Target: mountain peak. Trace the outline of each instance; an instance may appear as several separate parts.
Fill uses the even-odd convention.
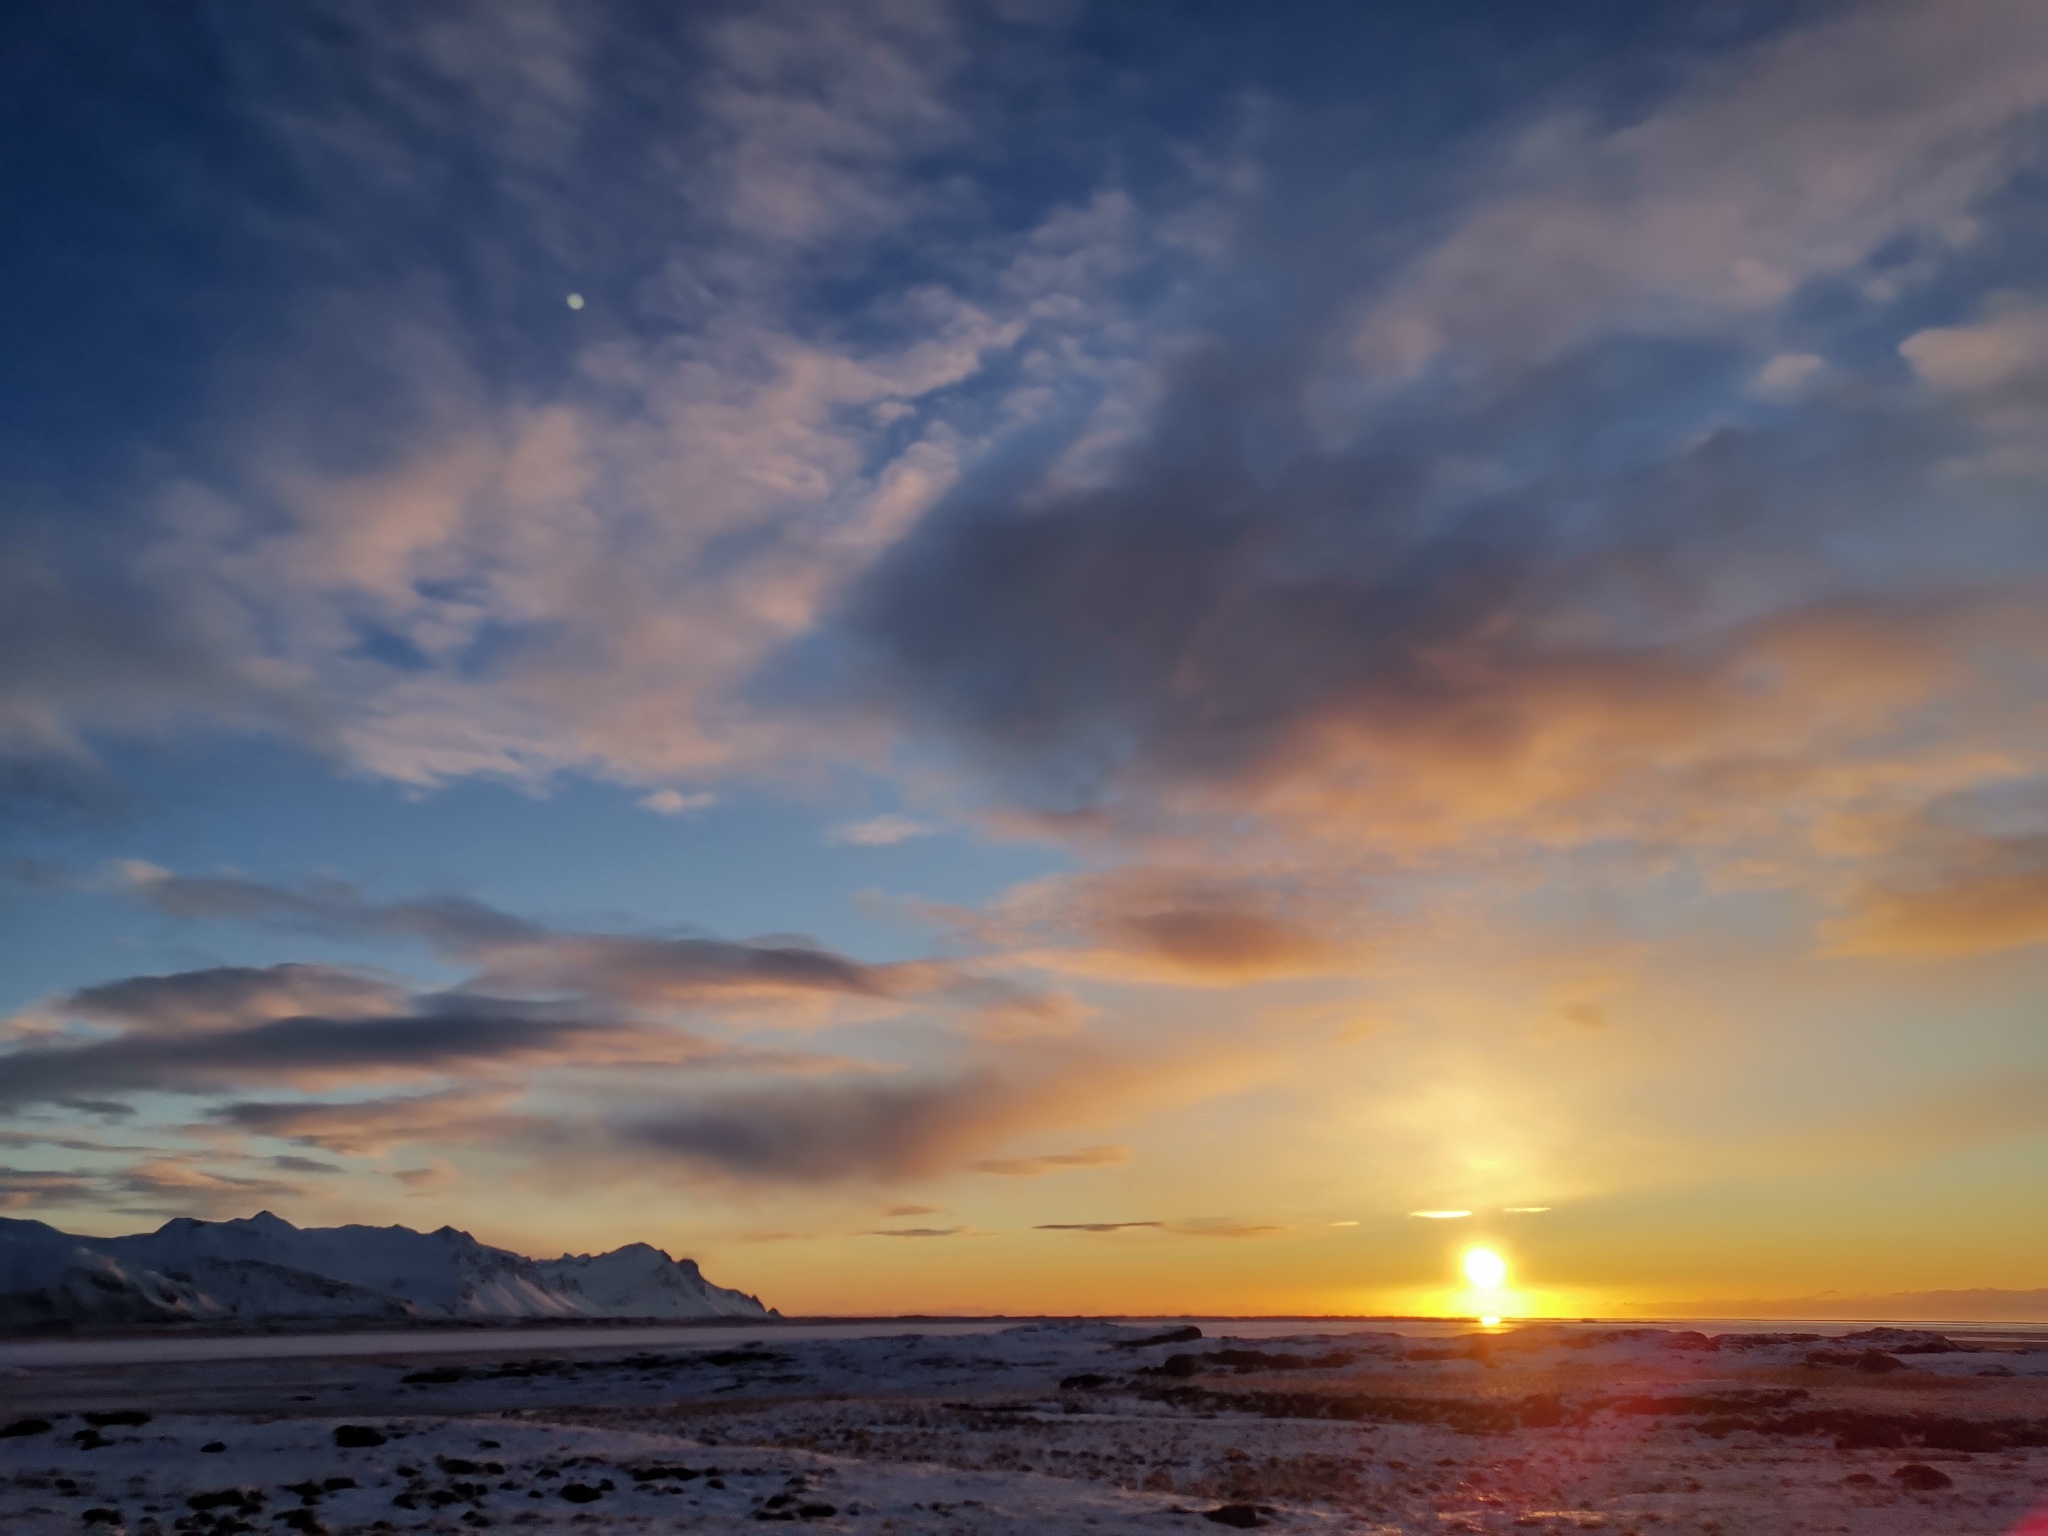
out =
[[[771,1315],[754,1297],[706,1282],[696,1264],[640,1242],[604,1254],[539,1261],[487,1245],[449,1225],[427,1234],[403,1226],[299,1228],[268,1211],[219,1222],[177,1217],[152,1233],[110,1238],[77,1237],[33,1221],[4,1221],[6,1268],[0,1276],[0,1327],[61,1318],[90,1323],[198,1319],[271,1321],[343,1318],[759,1318]]]

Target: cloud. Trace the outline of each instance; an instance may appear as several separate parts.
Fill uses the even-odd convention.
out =
[[[1976,324],[1920,329],[1901,342],[1898,349],[1921,378],[1938,389],[1976,395],[2003,388],[2048,369],[2048,308],[2025,302],[1997,306],[1990,317]]]
[[[860,1235],[910,1239],[944,1238],[962,1234],[968,1229],[959,1227],[925,1228],[881,1229],[866,1232]]]
[[[679,1161],[710,1173],[744,1180],[793,1183],[894,1182],[974,1167],[989,1158],[994,1148],[1021,1135],[1133,1112],[1178,1098],[1206,1096],[1243,1084],[1241,1064],[1234,1071],[1215,1042],[1183,1038],[1169,1058],[1138,1051],[1113,1053],[1092,1042],[1028,1040],[977,1043],[963,1063],[948,1070],[930,1064],[920,1072],[848,1074],[829,1079],[737,1086],[648,1107],[617,1104],[605,1132],[624,1149]],[[1113,1149],[1091,1147],[1079,1153],[1090,1165],[1113,1154]]]
[[[889,1218],[901,1218],[940,1213],[943,1207],[915,1204],[891,1206],[882,1213]]]
[[[406,993],[394,983],[336,966],[289,963],[267,967],[222,967],[164,975],[133,977],[83,988],[68,995],[58,1006],[62,1014],[152,1034],[183,1034],[233,1029],[293,1016],[318,1015],[341,1019],[369,1019],[400,1014],[410,1002]]]
[[[945,6],[771,4],[630,21],[615,7],[493,6],[375,25],[341,8],[271,18],[208,43],[206,82],[233,110],[158,140],[192,176],[135,216],[174,226],[199,205],[232,237],[243,330],[210,357],[211,415],[233,427],[185,434],[143,492],[149,511],[122,564],[164,621],[129,620],[28,680],[22,717],[43,734],[132,729],[177,712],[287,729],[358,770],[422,787],[474,775],[531,783],[580,772],[654,790],[643,804],[668,815],[695,794],[658,788],[814,755],[822,734],[750,697],[754,673],[934,500],[993,435],[1100,390],[1097,359],[1131,345],[1099,324],[1105,297],[1075,287],[1136,263],[1137,219],[1099,230],[1053,186],[999,227],[961,201],[962,181],[922,174],[939,150],[967,169],[1015,156],[1006,136],[972,136],[970,119],[998,110],[971,34],[995,26],[1014,61],[1046,31]],[[253,153],[302,191],[289,211],[260,196],[237,169]],[[663,90],[622,93],[603,85],[602,62],[626,46]],[[1009,368],[1025,341],[1077,371],[1050,391]],[[830,750],[865,752],[881,740],[840,724]],[[830,304],[816,302],[822,270],[850,280]],[[459,214],[445,195],[450,173],[476,194]],[[999,402],[977,428],[963,393]],[[907,238],[919,253],[913,273],[892,267]],[[571,281],[590,307],[561,307]]]
[[[267,1178],[230,1175],[202,1167],[192,1158],[166,1157],[133,1165],[103,1178],[107,1198],[129,1202],[126,1209],[208,1217],[246,1212],[252,1204],[302,1197],[307,1191],[299,1184]]]
[[[1836,955],[1886,956],[1927,960],[1956,959],[2048,944],[2048,834],[2028,834],[1950,840],[1924,871],[1880,874],[1859,883],[1850,894],[1844,911],[1823,928],[1824,952]]]
[[[770,1006],[829,1000],[919,1001],[970,1013],[990,1033],[1055,1033],[1072,1027],[1077,1011],[1071,999],[1004,977],[978,975],[941,962],[863,963],[791,934],[738,942],[709,936],[590,933],[550,929],[469,898],[445,896],[376,902],[346,882],[326,878],[295,889],[237,877],[193,877],[131,862],[116,868],[116,888],[169,915],[185,919],[233,920],[336,939],[399,938],[424,942],[440,954],[478,967],[464,987],[471,992],[544,999],[572,996],[590,1004],[629,1009]],[[312,986],[313,969],[293,968],[301,986]],[[335,1011],[330,1005],[305,1000],[306,1011]],[[175,984],[190,989],[203,984],[188,976]]]
[[[1214,867],[1138,867],[1049,877],[1012,888],[987,912],[927,911],[979,942],[1009,949],[1011,962],[1116,979],[1195,985],[1226,985],[1343,971],[1355,963],[1361,951],[1358,882],[1339,873],[1292,870],[1235,873]]]
[[[457,1005],[448,1011],[369,1018],[294,1017],[191,1035],[135,1035],[83,1045],[22,1048],[0,1055],[0,1105],[48,1102],[81,1092],[215,1092],[253,1083],[280,1083],[311,1087],[422,1076],[558,1057],[571,1050],[591,1050],[610,1033],[605,1027],[572,1020],[553,1020]]]
[[[1410,1217],[1433,1220],[1451,1220],[1467,1218],[1474,1214],[1468,1210],[1416,1210],[1408,1213]]]
[[[512,1095],[463,1087],[440,1092],[341,1102],[237,1100],[211,1108],[207,1119],[248,1135],[275,1138],[343,1154],[377,1156],[402,1146],[514,1139],[522,1129],[531,1129],[534,1122],[504,1113]]]
[[[40,1033],[0,1056],[0,1104],[19,1105],[139,1091],[214,1092],[260,1082],[315,1086],[428,1076],[564,1058],[601,1061],[627,1048],[672,1060],[713,1054],[711,1047],[673,1030],[654,1034],[613,1023],[553,1014],[517,1002],[458,993],[407,996],[387,982],[330,967],[287,964],[268,968],[221,968],[102,984],[43,1005],[49,1014],[118,1025],[113,1036],[82,1041]],[[338,1004],[333,1012],[310,1011],[321,1004]]]
[[[0,1210],[21,1210],[90,1203],[99,1191],[93,1175],[64,1171],[18,1169],[0,1166]]]
[[[236,876],[189,876],[133,861],[115,867],[118,888],[157,911],[185,920],[236,921],[339,939],[400,938],[420,941],[459,958],[545,938],[548,930],[464,896],[440,896],[393,902],[372,901],[348,882],[329,878],[312,881],[297,890]]]
[[[1072,1168],[1090,1168],[1120,1165],[1131,1161],[1133,1154],[1129,1147],[1105,1145],[1079,1148],[1071,1152],[1012,1158],[993,1158],[980,1160],[972,1165],[975,1171],[1006,1176],[1032,1176]]]
[[[1708,329],[1773,310],[1812,277],[1853,269],[1885,243],[1920,234],[1959,242],[1969,234],[1972,201],[2008,175],[2007,140],[2047,97],[2048,26],[2036,10],[2012,0],[1965,0],[1959,5],[1889,5],[1854,9],[1786,30],[1710,70],[1644,118],[1609,130],[1569,117],[1539,123],[1505,160],[1498,190],[1482,197],[1369,314],[1357,333],[1357,357],[1376,374],[1405,376],[1454,351],[1534,358],[1594,326],[1660,331]]]
[[[65,578],[41,552],[10,537],[0,548],[0,796],[28,807],[85,809],[104,804],[114,793],[90,742],[100,732],[151,737],[203,718],[290,728],[305,708],[285,705],[222,651],[197,619],[177,612],[172,601],[116,571],[99,571],[95,590]]]
[[[1186,1236],[1231,1238],[1260,1236],[1286,1231],[1286,1227],[1274,1224],[1246,1222],[1227,1217],[1196,1217],[1171,1222],[1155,1220],[1112,1222],[1052,1223],[1035,1225],[1034,1231],[1076,1231],[1092,1233],[1105,1233],[1137,1229],[1155,1229]]]
[[[1279,1224],[1251,1222],[1229,1217],[1196,1217],[1166,1224],[1168,1231],[1180,1235],[1205,1237],[1238,1238],[1263,1236],[1288,1231],[1288,1227]]]
[[[827,841],[837,844],[868,847],[889,846],[920,837],[932,835],[939,831],[938,827],[901,814],[891,813],[837,825],[828,832]]]
[[[643,797],[638,803],[643,807],[662,815],[681,815],[707,808],[716,803],[717,796],[709,792],[696,792],[686,793],[670,789],[664,789]]]
[[[288,1154],[265,1158],[265,1165],[283,1172],[295,1172],[324,1175],[344,1172],[339,1164]]]
[[[1811,353],[1780,353],[1760,368],[1748,385],[1750,393],[1769,400],[1782,401],[1796,399],[1827,367],[1825,359]]]
[[[738,942],[692,937],[668,939],[625,936],[564,934],[494,951],[487,958],[474,983],[487,990],[534,996],[568,992],[633,1005],[682,1004],[744,996],[779,999],[818,993],[882,999],[907,990],[919,973],[901,967],[873,967],[821,948],[794,942]]]
[[[936,1173],[968,1159],[978,1145],[1000,1138],[1016,1114],[1016,1091],[985,1072],[947,1080],[790,1085],[737,1092],[620,1128],[627,1144],[744,1177],[798,1181],[895,1180]]]

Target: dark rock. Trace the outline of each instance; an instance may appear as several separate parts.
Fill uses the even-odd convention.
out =
[[[102,1507],[96,1507],[83,1511],[81,1518],[85,1525],[107,1524],[120,1524],[120,1516],[117,1510]]]
[[[341,1425],[334,1430],[334,1444],[340,1448],[373,1448],[387,1443],[387,1437],[376,1428],[360,1425]]]
[[[239,1508],[246,1506],[252,1510],[260,1505],[260,1494],[253,1491],[245,1493],[241,1488],[227,1488],[198,1493],[188,1497],[186,1501],[189,1508],[200,1513],[227,1508],[231,1506]]]
[[[358,1484],[354,1478],[343,1476],[335,1476],[324,1479],[320,1486],[323,1492],[333,1492],[357,1488]]]
[[[74,1433],[71,1438],[81,1450],[90,1450],[100,1448],[113,1443],[100,1434],[97,1429],[88,1428]]]
[[[1112,1347],[1127,1349],[1136,1349],[1162,1345],[1192,1342],[1200,1340],[1205,1336],[1199,1326],[1188,1325],[1136,1340],[1118,1341]]]
[[[453,1367],[424,1369],[405,1375],[402,1379],[403,1383],[419,1385],[450,1384],[462,1381],[466,1374],[462,1369]]]
[[[224,1442],[212,1441],[206,1443],[200,1447],[201,1453],[223,1453],[227,1448]]]
[[[49,1421],[38,1418],[24,1418],[15,1421],[0,1429],[0,1439],[24,1437],[46,1433],[53,1427]]]
[[[1212,1522],[1236,1528],[1254,1528],[1264,1523],[1256,1506],[1245,1504],[1226,1504],[1204,1513],[1203,1518]]]
[[[802,1519],[829,1518],[837,1513],[836,1506],[824,1503],[807,1503],[798,1507],[796,1513]]]
[[[86,1423],[95,1427],[139,1427],[151,1422],[151,1414],[137,1410],[99,1412],[90,1411],[81,1415]]]
[[[563,1486],[559,1491],[559,1495],[566,1501],[578,1504],[586,1504],[599,1500],[604,1495],[596,1488],[580,1483],[571,1483]]]
[[[1953,1487],[1953,1480],[1948,1475],[1933,1467],[1922,1463],[1908,1463],[1896,1469],[1892,1475],[1901,1487],[1913,1491],[1932,1491]]]
[[[1061,1390],[1093,1390],[1108,1385],[1110,1377],[1094,1373],[1080,1373],[1063,1378],[1059,1384]]]

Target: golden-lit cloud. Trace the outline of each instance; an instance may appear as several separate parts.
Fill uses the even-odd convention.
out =
[[[2048,944],[2048,837],[2032,836],[1954,840],[1931,870],[1866,881],[1853,889],[1845,911],[1824,928],[1826,952],[1846,956],[1891,956],[1913,959],[1953,959]]]
[[[1353,971],[1373,950],[1366,900],[1354,881],[1333,872],[1298,869],[1235,872],[1212,864],[1198,867],[1134,867],[1042,879],[1011,889],[986,912],[931,911],[975,941],[995,948],[1012,964],[1110,980],[1221,987]]]

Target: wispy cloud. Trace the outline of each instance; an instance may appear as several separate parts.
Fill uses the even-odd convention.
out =
[[[643,797],[638,803],[644,808],[664,816],[682,815],[705,809],[716,803],[716,795],[709,792],[684,792],[671,789],[663,789]]]
[[[972,1165],[976,1171],[1007,1176],[1031,1176],[1073,1168],[1094,1168],[1121,1165],[1130,1162],[1134,1154],[1129,1147],[1106,1145],[1080,1148],[1069,1152],[1024,1157],[983,1159]]]
[[[827,841],[842,845],[871,847],[891,846],[913,839],[932,835],[940,830],[938,826],[896,813],[889,813],[861,820],[844,822],[829,830]]]

